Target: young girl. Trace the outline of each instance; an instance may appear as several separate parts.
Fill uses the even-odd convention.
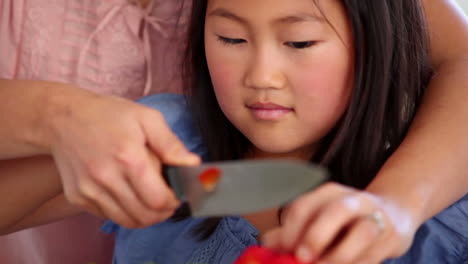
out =
[[[294,252],[305,264],[317,259],[322,263],[378,263],[387,258],[400,256],[410,247],[417,229],[431,214],[429,209],[410,208],[397,202],[398,193],[393,194],[372,184],[364,191],[358,191],[369,185],[377,171],[401,142],[415,113],[430,73],[426,33],[418,1],[250,1],[194,0],[188,53],[189,99],[187,108],[183,98],[172,95],[154,96],[140,101],[164,113],[169,124],[190,149],[208,161],[243,159],[283,158],[320,162],[331,170],[335,183],[326,185],[297,199],[281,213],[278,208],[241,217],[227,217],[220,219],[184,219],[182,210],[172,220],[140,230],[127,229],[109,222],[104,227],[105,232],[115,232],[117,240],[115,254],[116,263],[223,263],[231,263],[246,246],[254,244],[263,238],[265,245]],[[427,255],[432,263],[458,263],[466,257],[467,251],[447,244],[441,246],[448,250],[439,256],[429,253],[438,244],[432,243],[429,235],[422,234],[414,244],[423,254],[413,253],[393,262],[428,263]],[[461,244],[466,242],[466,234],[459,231],[449,240]],[[463,187],[450,186],[459,193],[466,191],[466,182]],[[387,182],[389,191],[399,183]],[[446,223],[453,228],[457,224],[455,219]],[[429,230],[441,231],[440,227],[430,226]],[[451,259],[446,253],[460,256]],[[449,227],[442,232],[452,232]]]
[[[337,182],[359,188],[367,186],[384,161],[399,145],[413,117],[429,73],[426,65],[428,58],[420,10],[416,1],[307,1],[231,1],[194,1],[191,37],[191,99],[188,109],[182,97],[171,95],[150,97],[140,101],[161,111],[171,127],[191,150],[208,160],[278,158],[312,160],[328,166]],[[259,237],[265,237],[267,245],[296,251],[299,258],[308,261],[317,256],[324,261],[335,261],[341,263],[364,261],[375,263],[389,257],[403,254],[419,225],[430,216],[430,211],[420,215],[419,208],[407,208],[378,186],[371,184],[365,192],[335,184],[330,184],[300,198],[280,213],[278,209],[240,217],[228,217],[221,219],[195,219],[171,220],[143,229],[126,229],[109,222],[103,229],[115,232],[117,237],[115,263],[230,263],[246,246],[257,243]],[[53,177],[47,184],[50,193],[60,192],[60,181]],[[457,194],[467,186],[449,186]],[[65,211],[67,205],[61,204],[59,213]],[[29,225],[21,221],[15,228]],[[346,231],[346,236],[337,236],[341,231]],[[399,183],[387,183],[389,188]]]

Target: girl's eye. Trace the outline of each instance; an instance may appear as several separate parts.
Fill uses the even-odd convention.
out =
[[[235,45],[240,44],[246,42],[244,39],[239,39],[229,38],[221,36],[218,36],[218,40],[222,42],[223,44],[230,45]]]
[[[312,46],[317,43],[315,42],[317,41],[303,41],[299,42],[286,42],[285,45],[292,48],[297,49],[304,49]]]

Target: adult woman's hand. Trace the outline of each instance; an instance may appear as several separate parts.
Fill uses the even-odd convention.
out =
[[[342,264],[353,263],[367,263],[371,264],[380,263],[387,258],[400,256],[405,253],[410,246],[417,228],[416,222],[410,211],[404,209],[383,197],[367,192],[354,189],[333,183],[329,183],[312,192],[306,194],[291,203],[284,211],[282,215],[282,226],[267,233],[264,237],[265,246],[289,252],[295,252],[298,259],[305,263],[338,263]]]
[[[198,157],[190,153],[170,130],[161,114],[154,110],[117,97],[98,95],[82,90],[78,90],[72,97],[59,95],[50,99],[49,131],[45,139],[60,172],[66,197],[71,203],[110,218],[126,227],[140,227],[164,220],[172,215],[179,204],[174,194],[165,183],[161,175],[161,164],[194,165],[200,162]]]
[[[5,126],[0,130],[2,137],[0,146],[4,145],[10,152],[1,153],[3,158],[41,154],[51,154],[59,170],[65,196],[72,204],[91,212],[109,218],[126,227],[143,227],[167,219],[178,206],[179,202],[172,191],[165,183],[161,174],[161,164],[184,165],[194,165],[200,162],[197,156],[189,152],[176,136],[171,132],[160,113],[152,109],[127,100],[112,96],[101,95],[65,84],[25,81],[2,81],[0,87],[1,94],[10,99],[5,101],[19,103],[20,108],[11,104],[4,106],[3,116],[0,121],[5,120]],[[12,119],[17,119],[14,125]],[[32,87],[40,85],[44,87]]]

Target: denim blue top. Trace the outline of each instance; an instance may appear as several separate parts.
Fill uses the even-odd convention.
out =
[[[101,229],[107,233],[115,233],[116,240],[113,264],[217,264],[232,263],[247,246],[257,244],[258,230],[246,220],[238,216],[224,217],[220,224],[212,235],[204,241],[197,240],[191,233],[192,228],[203,220],[191,218],[178,222],[169,220],[146,228],[136,229],[127,229],[108,220]],[[387,260],[384,264],[429,264],[445,263],[462,264],[468,263],[468,196],[465,197],[424,224],[418,231],[411,249],[403,256],[397,259]],[[192,152],[199,154],[202,158],[206,157],[206,150],[200,137],[193,125],[193,121],[189,112],[183,96],[172,94],[159,94],[143,98],[138,102],[161,111],[171,129]]]

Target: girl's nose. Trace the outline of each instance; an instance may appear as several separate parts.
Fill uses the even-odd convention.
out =
[[[286,77],[282,69],[281,64],[279,57],[272,54],[268,54],[265,52],[257,56],[253,56],[251,61],[248,66],[246,70],[244,81],[244,85],[249,88],[258,89],[281,89],[285,87],[286,83]]]

